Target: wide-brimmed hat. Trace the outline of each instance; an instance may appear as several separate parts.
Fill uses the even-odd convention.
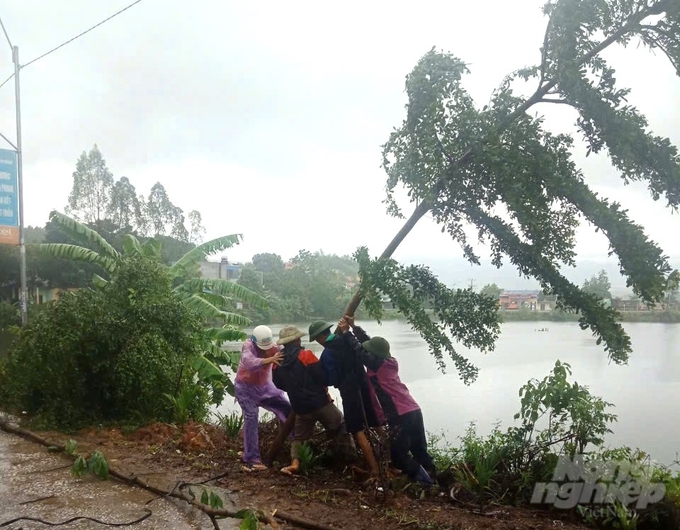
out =
[[[289,325],[282,328],[279,333],[279,339],[277,342],[278,345],[284,345],[292,342],[305,336],[306,334],[300,330],[295,326]]]
[[[381,337],[376,336],[367,341],[362,343],[362,347],[367,351],[383,359],[389,359],[391,356],[390,351],[390,347],[389,342],[385,339]]]
[[[309,327],[309,338],[312,342],[320,334],[326,330],[330,329],[333,324],[327,322],[322,320],[317,320],[312,323]]]

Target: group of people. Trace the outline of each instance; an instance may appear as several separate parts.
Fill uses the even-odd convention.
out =
[[[368,428],[387,429],[392,466],[427,488],[434,483],[435,465],[428,453],[422,411],[400,379],[398,361],[391,355],[389,342],[381,337],[371,337],[349,316],[344,316],[338,323],[334,331],[333,324],[320,320],[313,322],[306,333],[293,326],[283,326],[275,343],[270,327],[258,325],[243,346],[235,383],[235,395],[244,415],[244,442],[243,461],[245,470],[265,470],[259,448],[259,407],[269,410],[283,423],[292,411],[296,416],[292,434],[291,464],[281,469],[285,473],[297,473],[300,468],[300,446],[311,438],[318,421],[333,440],[338,454],[350,460],[357,458],[356,445],[360,448],[372,477],[379,475],[379,466],[367,432]],[[302,346],[302,338],[306,335],[324,348],[320,357]],[[338,409],[328,391],[329,385],[338,388],[341,397],[343,412]]]

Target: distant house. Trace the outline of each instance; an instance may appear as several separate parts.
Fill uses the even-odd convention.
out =
[[[199,265],[201,277],[211,279],[224,279],[234,282],[238,281],[240,274],[240,265],[234,264],[230,264],[226,258],[222,258],[220,262],[203,261]]]
[[[556,305],[556,301],[554,300],[538,300],[536,310],[539,311],[552,311],[555,309]]]
[[[43,286],[29,288],[27,290],[27,299],[29,303],[38,304],[42,304],[53,301],[59,298],[60,294],[64,292],[76,291],[79,288],[54,288]],[[0,301],[3,301],[13,303],[19,300],[20,296],[20,287],[2,287],[0,290]]]
[[[525,310],[534,311],[538,310],[539,304],[539,300],[538,299],[540,291],[534,290],[518,290],[516,291],[504,291],[500,294],[499,303],[502,310]],[[546,301],[542,301],[544,311],[549,309],[545,309],[550,303]]]
[[[655,304],[650,308],[640,299],[635,298],[625,300],[617,297],[611,300],[611,307],[620,312],[631,312],[662,311],[666,309],[663,303]]]
[[[394,304],[388,296],[382,293],[381,297],[381,301],[383,310],[389,310],[396,309],[395,305]]]

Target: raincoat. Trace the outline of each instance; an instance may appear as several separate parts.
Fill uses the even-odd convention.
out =
[[[263,359],[272,357],[281,350],[281,346],[274,346],[266,351],[260,350],[250,338],[243,345],[240,360],[234,385],[236,398],[243,412],[244,420],[244,443],[243,462],[250,464],[261,463],[259,444],[259,406],[271,412],[283,423],[292,410],[290,403],[286,395],[272,383],[272,363],[262,365]]]

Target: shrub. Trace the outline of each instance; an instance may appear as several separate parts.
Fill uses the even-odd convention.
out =
[[[21,314],[19,309],[17,305],[11,304],[8,302],[0,302],[0,331],[4,331],[13,326],[20,325],[21,321]]]
[[[21,330],[6,362],[5,375],[11,405],[38,417],[49,426],[72,428],[95,423],[117,421],[139,424],[150,421],[171,421],[175,411],[164,394],[179,395],[186,387],[195,385],[192,371],[184,368],[205,346],[201,325],[195,315],[173,295],[170,283],[161,265],[152,259],[139,256],[124,257],[119,267],[105,286],[97,290],[84,289],[63,295],[34,317]],[[207,412],[207,392],[193,392],[193,402],[186,405],[193,417],[204,418]]]
[[[238,436],[244,424],[244,419],[243,415],[233,410],[229,415],[223,415],[219,413],[216,413],[217,421],[217,425],[224,430],[227,435],[230,439],[236,439]]]

